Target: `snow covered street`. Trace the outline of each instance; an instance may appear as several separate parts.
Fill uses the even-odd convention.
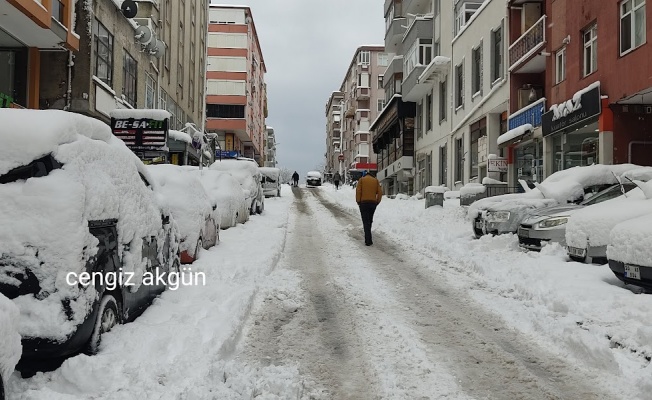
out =
[[[338,191],[327,184],[320,188],[283,188],[283,197],[267,199],[263,215],[221,233],[221,243],[205,252],[190,267],[206,274],[206,284],[165,291],[141,317],[106,334],[97,356],[80,355],[67,359],[60,368],[24,380],[15,372],[9,382],[9,399],[510,399],[646,399],[650,392],[649,337],[650,296],[626,290],[606,267],[567,263],[559,246],[546,247],[541,254],[520,252],[512,235],[474,239],[463,209],[453,203],[424,210],[422,201],[383,199],[374,218],[374,246],[366,247],[352,188],[345,187]]]

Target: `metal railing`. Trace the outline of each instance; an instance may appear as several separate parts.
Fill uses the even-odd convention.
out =
[[[519,63],[528,56],[538,46],[544,43],[546,39],[545,35],[546,19],[546,15],[543,15],[540,19],[516,40],[509,48],[509,54],[510,68]]]

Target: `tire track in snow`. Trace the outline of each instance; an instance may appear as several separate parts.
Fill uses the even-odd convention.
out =
[[[596,391],[591,375],[568,365],[562,360],[550,355],[482,309],[461,293],[455,293],[426,268],[419,268],[418,263],[410,260],[410,255],[378,233],[374,233],[374,246],[367,248],[363,245],[363,236],[359,217],[326,200],[319,192],[314,192],[320,204],[332,214],[360,252],[364,252],[377,272],[388,282],[395,284],[394,293],[403,305],[402,316],[414,331],[418,332],[421,342],[426,345],[430,359],[444,361],[459,379],[459,385],[473,398],[510,399],[609,399],[614,397]]]

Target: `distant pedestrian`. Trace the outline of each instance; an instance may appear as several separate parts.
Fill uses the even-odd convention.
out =
[[[337,191],[339,189],[340,181],[341,181],[341,177],[338,171],[337,173],[337,170],[333,176],[334,185],[335,185]]]
[[[299,176],[299,174],[295,171],[292,176],[293,182],[293,186],[296,187],[298,186]]]
[[[378,180],[365,170],[361,178],[357,181],[356,190],[356,201],[359,206],[364,229],[365,241],[365,245],[370,246],[373,244],[372,240],[371,229],[373,221],[373,216],[377,206],[381,202],[382,194],[382,189]]]

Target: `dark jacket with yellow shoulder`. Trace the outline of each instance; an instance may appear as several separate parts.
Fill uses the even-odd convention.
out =
[[[383,194],[381,186],[378,180],[374,177],[368,174],[359,179],[357,183],[356,190],[356,201],[358,204],[363,203],[370,203],[379,204],[381,200]]]

